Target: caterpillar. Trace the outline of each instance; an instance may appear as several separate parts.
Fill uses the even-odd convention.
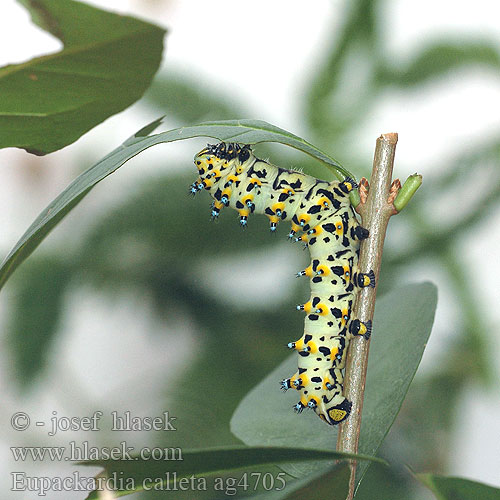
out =
[[[354,335],[369,339],[372,327],[371,321],[363,322],[351,316],[354,299],[360,288],[376,286],[374,272],[360,273],[357,267],[360,241],[370,236],[368,231],[359,224],[349,200],[349,192],[357,187],[353,179],[347,178],[342,181],[327,182],[299,172],[281,168],[255,157],[250,146],[222,142],[215,145],[209,145],[196,155],[194,161],[200,177],[188,188],[192,196],[205,189],[213,198],[211,213],[212,219],[217,219],[225,206],[238,210],[241,227],[246,227],[251,213],[265,214],[270,220],[270,232],[275,232],[279,221],[291,220],[290,240],[303,243],[310,251],[311,263],[307,268],[297,273],[297,277],[307,276],[310,280],[311,294],[309,301],[296,307],[306,313],[303,335],[298,341],[288,343],[288,348],[298,352],[298,371],[291,377],[280,382],[281,390],[295,389],[300,392],[300,399],[293,408],[299,414],[306,408],[313,409],[322,420],[331,425],[337,425],[350,415],[352,404],[343,394],[343,373],[349,341]]]

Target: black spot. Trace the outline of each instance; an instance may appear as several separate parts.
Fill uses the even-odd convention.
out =
[[[236,204],[236,208],[239,209],[243,209],[244,207],[243,203],[239,200],[237,200]]]
[[[311,380],[312,382],[316,382],[317,383],[322,381],[321,377],[312,377]]]
[[[315,296],[312,301],[312,305],[315,307],[320,301],[320,298],[316,296]]]
[[[327,238],[323,238],[325,239],[323,240],[325,243],[329,243],[330,242],[330,238],[329,237],[325,237]]]
[[[306,344],[310,341],[312,340],[312,335],[308,334],[306,335],[305,335],[304,339],[304,343]]]
[[[310,207],[307,212],[309,214],[314,214],[318,213],[321,209],[321,206],[319,205],[314,205]]]
[[[322,278],[319,276],[315,276],[312,280],[313,283],[318,283],[322,282]]]
[[[327,356],[331,354],[331,350],[328,348],[324,346],[323,346],[318,349],[324,356]]]
[[[339,317],[340,319],[342,315],[342,311],[338,308],[332,308],[330,309],[333,316],[338,319]]]
[[[331,269],[334,274],[338,276],[343,276],[344,274],[344,268],[341,266],[332,266]]]
[[[309,320],[314,321],[318,320],[319,318],[320,317],[316,314],[310,314],[308,317]]]
[[[309,352],[303,351],[298,351],[298,354],[303,357],[305,357],[309,356]]]

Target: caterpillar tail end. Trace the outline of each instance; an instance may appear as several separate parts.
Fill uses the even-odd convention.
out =
[[[352,403],[346,397],[342,402],[326,410],[326,415],[320,415],[328,424],[333,425],[338,425],[349,417],[352,409]]]

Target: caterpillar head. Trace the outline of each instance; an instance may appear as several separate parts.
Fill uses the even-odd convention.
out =
[[[227,143],[222,142],[213,145],[207,143],[207,147],[200,151],[195,157],[195,163],[199,160],[206,158],[215,161],[224,160],[228,162],[237,158],[243,164],[250,156],[251,150],[249,145],[241,145],[237,143]]]

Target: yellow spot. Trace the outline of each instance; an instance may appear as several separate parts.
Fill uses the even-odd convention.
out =
[[[308,266],[304,271],[306,276],[311,277],[313,276],[313,273],[312,266]]]
[[[300,403],[301,402],[303,406],[307,406],[307,400],[303,394],[300,399]]]
[[[230,175],[229,177],[228,175],[227,181],[230,182],[228,181],[233,181],[233,183],[238,181],[239,179],[238,177],[234,175]]]
[[[285,207],[284,203],[280,202],[278,202],[271,206],[271,210],[276,213],[279,210],[283,211]]]
[[[303,214],[298,217],[298,219],[301,224],[303,220],[304,224],[308,224],[306,223],[310,220],[310,216],[307,214]]]
[[[358,334],[360,335],[364,335],[367,331],[367,329],[364,323],[360,322],[360,326]]]
[[[312,308],[312,303],[309,301],[303,305],[304,310],[307,314],[311,312]]]
[[[319,205],[325,208],[329,207],[329,201],[327,197],[322,197],[317,201],[317,205]]]
[[[308,348],[309,346],[309,352],[313,354],[317,353],[318,351],[316,343],[310,341],[306,344]]]
[[[246,217],[248,216],[250,212],[249,209],[245,209],[247,208],[239,210],[238,211],[240,216],[244,216]]]
[[[282,190],[282,194],[283,193],[291,195],[294,195],[295,193],[293,189],[289,188],[286,188]]]
[[[318,265],[320,266],[317,266],[317,272],[321,272],[319,273],[323,276],[326,276],[330,274],[330,269],[326,266],[322,265]]]
[[[301,227],[297,225],[292,222],[291,225],[291,229],[295,232],[299,231],[300,229],[301,231]]]
[[[335,409],[330,409],[328,413],[331,419],[334,421],[338,422],[344,419],[346,415],[346,411],[345,410]]]
[[[270,222],[274,222],[275,223],[279,222],[280,219],[277,216],[273,215],[268,215],[268,219],[269,217]]]
[[[219,201],[215,200],[214,203],[214,207],[220,210],[221,209],[224,207],[223,203],[222,203]]]
[[[242,166],[238,166],[236,169],[236,173],[239,174],[243,173],[244,169]]]
[[[344,271],[344,277],[346,281],[350,281],[350,269],[348,265],[344,265],[343,267]]]
[[[247,201],[253,201],[254,196],[252,194],[248,194],[250,195],[247,195],[241,199],[241,201],[244,205],[245,203],[246,205]]]
[[[298,350],[302,350],[303,346],[304,346],[303,339],[304,338],[302,338],[295,342],[295,349]]]
[[[318,314],[322,316],[324,316],[328,314],[328,309],[324,304],[321,303],[317,304],[316,309],[318,309],[321,311],[316,314]]]
[[[342,318],[341,322],[342,326],[345,326],[347,319],[346,319],[348,316],[348,309],[343,309],[342,312]]]
[[[342,222],[337,222],[336,225],[336,231],[339,236],[342,235],[343,231],[343,226]]]
[[[262,185],[262,182],[258,179],[251,179],[250,182],[250,184],[252,184],[260,186]]]

